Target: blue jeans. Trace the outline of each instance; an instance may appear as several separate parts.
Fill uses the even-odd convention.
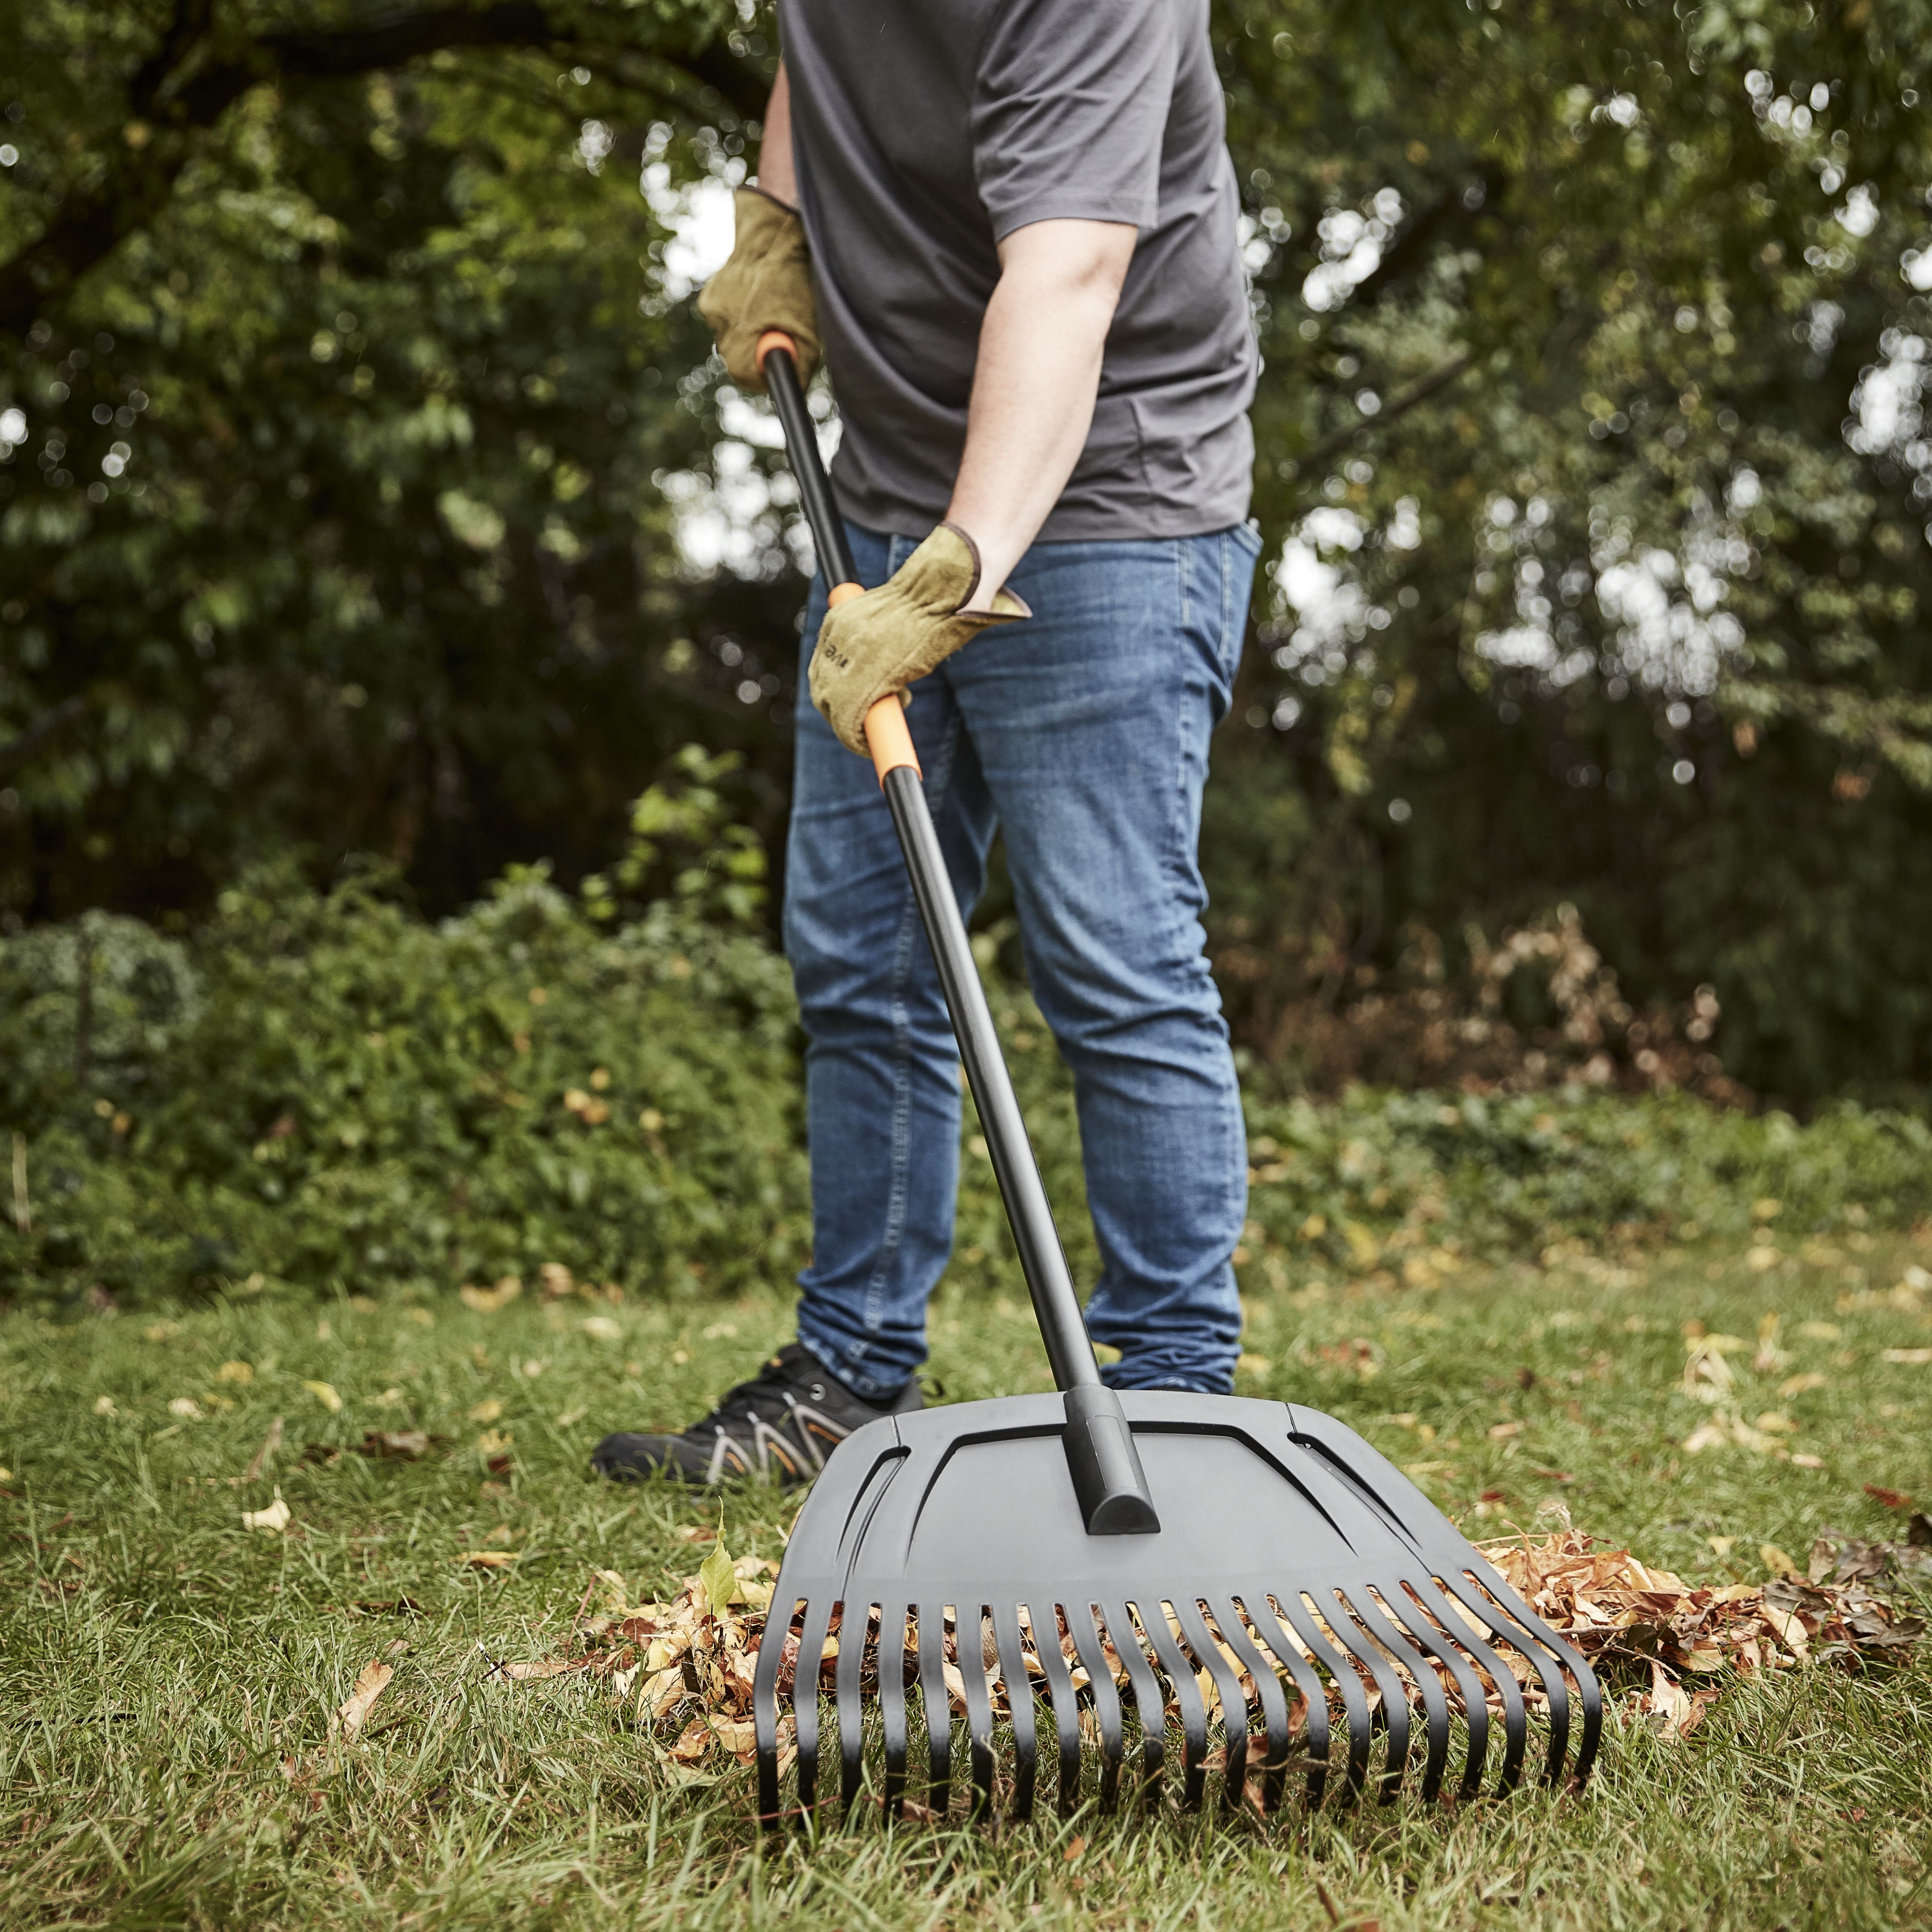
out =
[[[1003,829],[1030,988],[1073,1074],[1088,1200],[1103,1267],[1086,1312],[1093,1337],[1120,1351],[1106,1378],[1117,1388],[1228,1391],[1239,1346],[1240,1309],[1230,1259],[1246,1219],[1246,1129],[1224,1020],[1205,955],[1198,839],[1210,733],[1229,705],[1259,538],[1240,526],[1200,538],[1036,544],[1010,580],[1037,616],[986,630],[914,687],[908,720],[925,773],[926,792],[962,912],[978,900],[994,830]],[[805,1026],[814,1242],[797,1318],[800,1340],[859,1395],[876,1400],[896,1392],[925,1360],[925,1304],[950,1258],[957,1185],[961,1101],[956,1050],[888,812],[869,764],[843,748],[810,703],[802,670],[784,932]],[[903,563],[915,542],[848,526],[861,580],[876,586]],[[814,583],[804,631],[807,662],[825,607],[823,579]]]

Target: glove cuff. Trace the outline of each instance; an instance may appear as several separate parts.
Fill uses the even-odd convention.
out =
[[[950,532],[964,545],[970,560],[970,575],[967,584],[950,615],[968,614],[974,620],[994,620],[1030,617],[1033,614],[1025,602],[1010,590],[1004,587],[996,594],[993,611],[965,614],[964,608],[978,592],[983,573],[983,564],[976,542],[968,531],[949,520],[938,524],[936,530]]]

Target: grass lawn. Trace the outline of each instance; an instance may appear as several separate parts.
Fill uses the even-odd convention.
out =
[[[485,1660],[535,1658],[563,1642],[596,1566],[621,1570],[646,1596],[697,1567],[679,1528],[721,1519],[718,1504],[592,1484],[584,1461],[604,1429],[686,1418],[788,1332],[783,1298],[542,1306],[533,1294],[494,1314],[456,1305],[250,1303],[54,1325],[21,1315],[0,1321],[0,1618],[5,1664],[0,1924],[134,1925],[983,1925],[1875,1927],[1932,1923],[1932,1657],[1862,1678],[1827,1666],[1732,1681],[1700,1730],[1667,1743],[1621,1707],[1588,1790],[1472,1804],[1290,1808],[1278,1822],[1051,1817],[1004,1835],[927,1826],[760,1842],[748,1773],[718,1758],[715,1782],[686,1781],[604,1682],[506,1681]],[[1559,1502],[1582,1528],[1696,1581],[1762,1577],[1761,1545],[1804,1555],[1825,1526],[1877,1538],[1900,1532],[1864,1485],[1932,1496],[1932,1364],[1885,1358],[1932,1345],[1932,1295],[1892,1290],[1932,1256],[1924,1235],[1566,1256],[1547,1268],[1466,1269],[1431,1290],[1337,1287],[1253,1300],[1242,1393],[1292,1396],[1338,1414],[1411,1469],[1473,1535],[1502,1534]],[[933,1370],[955,1399],[1047,1385],[1022,1298],[975,1289],[935,1303]],[[1738,1412],[1806,1464],[1732,1444],[1688,1455],[1680,1445],[1712,1412],[1682,1390],[1687,1322],[1750,1341],[1731,1354]],[[740,1491],[721,1505],[731,1551],[776,1556],[790,1510],[770,1492]],[[304,1449],[414,1427],[451,1439],[422,1461],[302,1459]],[[330,1745],[328,1717],[372,1658],[396,1668],[359,1741]],[[258,1480],[238,1482],[276,1415],[286,1418],[281,1451]],[[293,1517],[284,1533],[242,1527],[278,1486]],[[460,1559],[482,1547],[518,1552],[508,1568],[477,1570]],[[1766,1316],[1782,1360],[1750,1366]]]

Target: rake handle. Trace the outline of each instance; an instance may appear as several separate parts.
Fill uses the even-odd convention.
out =
[[[888,696],[868,715],[868,739],[904,856],[1057,1388],[1066,1396],[1068,1462],[1090,1534],[1157,1532],[1158,1520],[1118,1395],[1103,1384],[947,872],[898,700]],[[770,331],[758,344],[762,369],[781,424],[806,516],[835,603],[860,591],[855,567],[821,460],[789,339]]]

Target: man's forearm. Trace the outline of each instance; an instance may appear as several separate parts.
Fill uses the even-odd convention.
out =
[[[1058,499],[1084,446],[1094,409],[1104,346],[1137,234],[1130,225],[1064,219],[1034,224],[1015,231],[1000,246],[1002,272],[982,322],[969,411],[968,436],[946,519],[970,533],[980,552],[982,578],[968,609],[991,609],[992,598],[1030,545]]]
[[[790,208],[797,207],[798,198],[794,159],[788,76],[781,61],[763,121],[756,184],[760,190]]]

